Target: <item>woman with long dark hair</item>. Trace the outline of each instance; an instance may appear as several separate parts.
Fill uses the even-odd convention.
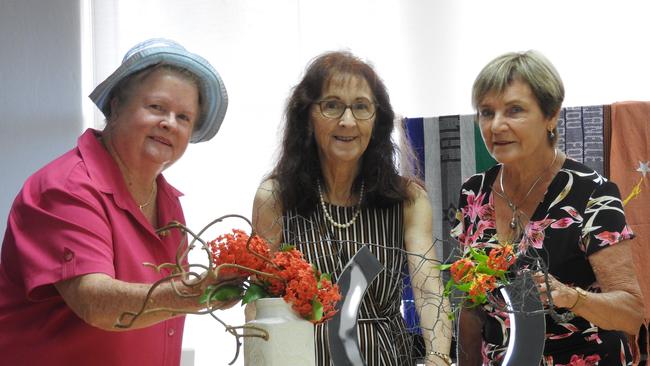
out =
[[[432,210],[426,193],[417,179],[400,176],[395,165],[398,150],[391,139],[395,117],[386,88],[371,66],[348,52],[333,52],[321,55],[312,61],[287,102],[284,137],[278,162],[268,178],[259,187],[254,201],[253,220],[256,231],[276,246],[284,242],[294,245],[323,272],[332,273],[334,281],[358,249],[367,244],[385,268],[369,288],[363,299],[357,328],[363,355],[368,365],[413,365],[415,361],[411,354],[412,343],[400,312],[404,272],[408,267],[427,351],[426,365],[448,365],[451,327],[443,310],[446,304],[433,249]],[[316,326],[317,365],[330,365],[325,324]]]

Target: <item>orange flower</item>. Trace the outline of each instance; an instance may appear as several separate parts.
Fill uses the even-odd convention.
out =
[[[465,293],[464,299],[478,305],[485,303],[489,292],[493,291],[498,286],[507,283],[506,273],[516,260],[516,256],[512,245],[506,243],[490,250],[487,254],[485,248],[474,248],[470,247],[463,257],[450,264],[444,264],[439,267],[443,270],[450,270],[451,274],[451,278],[446,285],[444,294],[448,296],[454,290],[458,290]]]
[[[516,258],[512,245],[508,244],[505,244],[491,250],[487,261],[487,265],[492,269],[500,271],[506,271],[515,262]]]
[[[473,298],[483,298],[489,292],[496,288],[497,283],[495,277],[490,275],[479,273],[475,277],[471,284],[469,292],[469,296]]]
[[[470,258],[461,258],[453,263],[450,269],[453,280],[457,283],[465,282],[468,278],[468,277],[472,275],[475,266],[473,262]]]

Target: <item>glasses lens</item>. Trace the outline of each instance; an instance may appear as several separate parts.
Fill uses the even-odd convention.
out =
[[[366,100],[357,101],[352,104],[351,107],[352,112],[355,118],[362,120],[368,119],[372,117],[375,112],[375,105],[370,102]]]
[[[347,105],[341,101],[337,100],[325,100],[319,102],[321,113],[324,117],[333,119],[340,118],[345,113],[345,109],[349,107],[354,117],[359,120],[364,120],[372,118],[376,112],[376,108],[374,104],[366,99],[356,101],[350,105]]]
[[[328,118],[339,118],[343,113],[346,107],[346,105],[340,101],[334,100],[326,100],[320,102],[321,113]]]

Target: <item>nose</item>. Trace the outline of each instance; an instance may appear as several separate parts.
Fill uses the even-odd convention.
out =
[[[170,112],[164,116],[160,122],[161,127],[168,130],[171,129],[175,129],[178,125],[177,117],[175,113],[171,112]]]
[[[341,116],[338,124],[343,127],[353,127],[356,123],[356,119],[352,113],[351,107],[347,106],[342,116]]]
[[[492,132],[499,132],[504,130],[507,126],[506,120],[505,116],[501,113],[499,112],[495,112],[494,116],[491,122],[491,126],[490,127]]]

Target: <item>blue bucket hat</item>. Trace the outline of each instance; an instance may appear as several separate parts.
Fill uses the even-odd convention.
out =
[[[226,89],[220,76],[207,60],[198,55],[189,52],[179,44],[173,41],[165,39],[151,39],[138,44],[129,50],[124,57],[122,63],[112,74],[96,87],[89,97],[107,118],[110,113],[110,101],[114,87],[125,78],[152,65],[161,64],[167,64],[185,68],[198,77],[202,102],[200,118],[196,122],[190,141],[196,143],[210,140],[218,131],[226,113],[228,101]]]

